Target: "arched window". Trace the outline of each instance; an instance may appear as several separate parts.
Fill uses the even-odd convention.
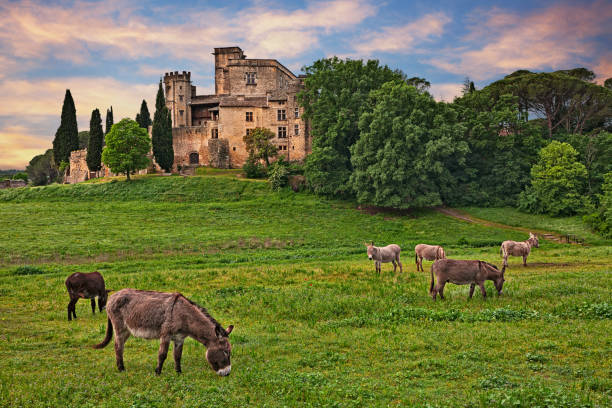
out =
[[[190,153],[189,158],[189,163],[192,164],[199,164],[199,154],[196,152],[192,152],[194,153]]]

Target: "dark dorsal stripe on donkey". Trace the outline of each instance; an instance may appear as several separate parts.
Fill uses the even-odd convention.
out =
[[[76,320],[76,304],[79,298],[90,299],[91,303],[92,313],[95,314],[95,297],[98,297],[98,305],[100,313],[106,306],[108,294],[111,290],[106,290],[104,280],[102,276],[98,271],[90,273],[83,273],[77,272],[72,274],[66,279],[65,283],[70,299],[68,306],[68,320],[71,321],[73,316]]]
[[[364,244],[367,248],[367,254],[369,259],[375,261],[375,266],[377,274],[381,274],[381,263],[385,263],[392,262],[394,267],[394,272],[395,274],[398,264],[400,268],[400,273],[403,271],[401,262],[400,261],[400,255],[401,249],[399,245],[393,244],[388,245],[384,247],[378,247],[374,246],[374,242],[372,240],[371,244]],[[397,277],[394,279],[397,280]]]
[[[110,296],[107,307],[108,323],[105,339],[93,348],[103,348],[109,343],[115,330],[115,348],[118,371],[124,371],[123,353],[125,341],[132,335],[147,339],[160,338],[160,345],[156,373],[160,374],[167,355],[170,341],[174,342],[175,371],[181,372],[182,347],[186,337],[192,337],[207,348],[206,357],[213,370],[223,377],[231,372],[231,347],[228,338],[234,327],[230,325],[226,330],[209,314],[207,310],[179,293],[170,293],[124,289]]]

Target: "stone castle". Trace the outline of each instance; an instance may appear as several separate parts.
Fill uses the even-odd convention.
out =
[[[298,105],[297,94],[303,87],[304,76],[297,76],[275,59],[248,59],[240,47],[214,48],[215,68],[215,95],[197,95],[196,88],[191,81],[191,73],[186,71],[165,73],[163,80],[167,106],[171,113],[173,129],[174,170],[183,170],[203,165],[222,168],[240,168],[249,156],[242,138],[256,127],[269,128],[275,135],[271,142],[277,146],[279,153],[288,160],[302,160],[311,150],[311,140],[307,122],[302,119],[303,109]],[[69,182],[78,182],[97,175],[87,174],[84,150],[71,153]],[[109,173],[107,169],[102,171],[103,176]]]

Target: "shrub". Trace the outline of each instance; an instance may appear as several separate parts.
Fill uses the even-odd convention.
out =
[[[270,166],[268,173],[268,179],[273,190],[279,190],[284,187],[288,185],[288,177],[290,172],[288,163],[281,158]]]
[[[243,166],[243,169],[247,178],[255,179],[259,179],[267,177],[267,171],[265,167],[257,160],[253,156],[249,156],[249,157]]]
[[[42,274],[46,273],[46,271],[38,267],[25,265],[23,266],[18,267],[13,271],[13,275],[31,275]]]
[[[600,203],[600,205],[597,211],[583,217],[584,221],[593,229],[605,237],[612,238],[612,172],[608,172],[604,178],[605,180],[602,186],[603,194],[598,195]]]

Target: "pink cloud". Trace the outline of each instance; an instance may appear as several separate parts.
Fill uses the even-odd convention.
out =
[[[586,61],[597,52],[594,37],[612,35],[612,6],[608,3],[599,1],[592,7],[561,5],[553,6],[526,16],[505,12],[495,9],[488,14],[485,20],[471,28],[471,33],[466,37],[466,41],[487,41],[479,48],[474,49],[462,48],[445,50],[445,56],[432,58],[427,61],[437,67],[453,73],[467,75],[478,80],[486,79],[504,73],[510,73],[518,69],[542,69],[546,68],[559,69],[573,67],[577,64],[586,65]]]

